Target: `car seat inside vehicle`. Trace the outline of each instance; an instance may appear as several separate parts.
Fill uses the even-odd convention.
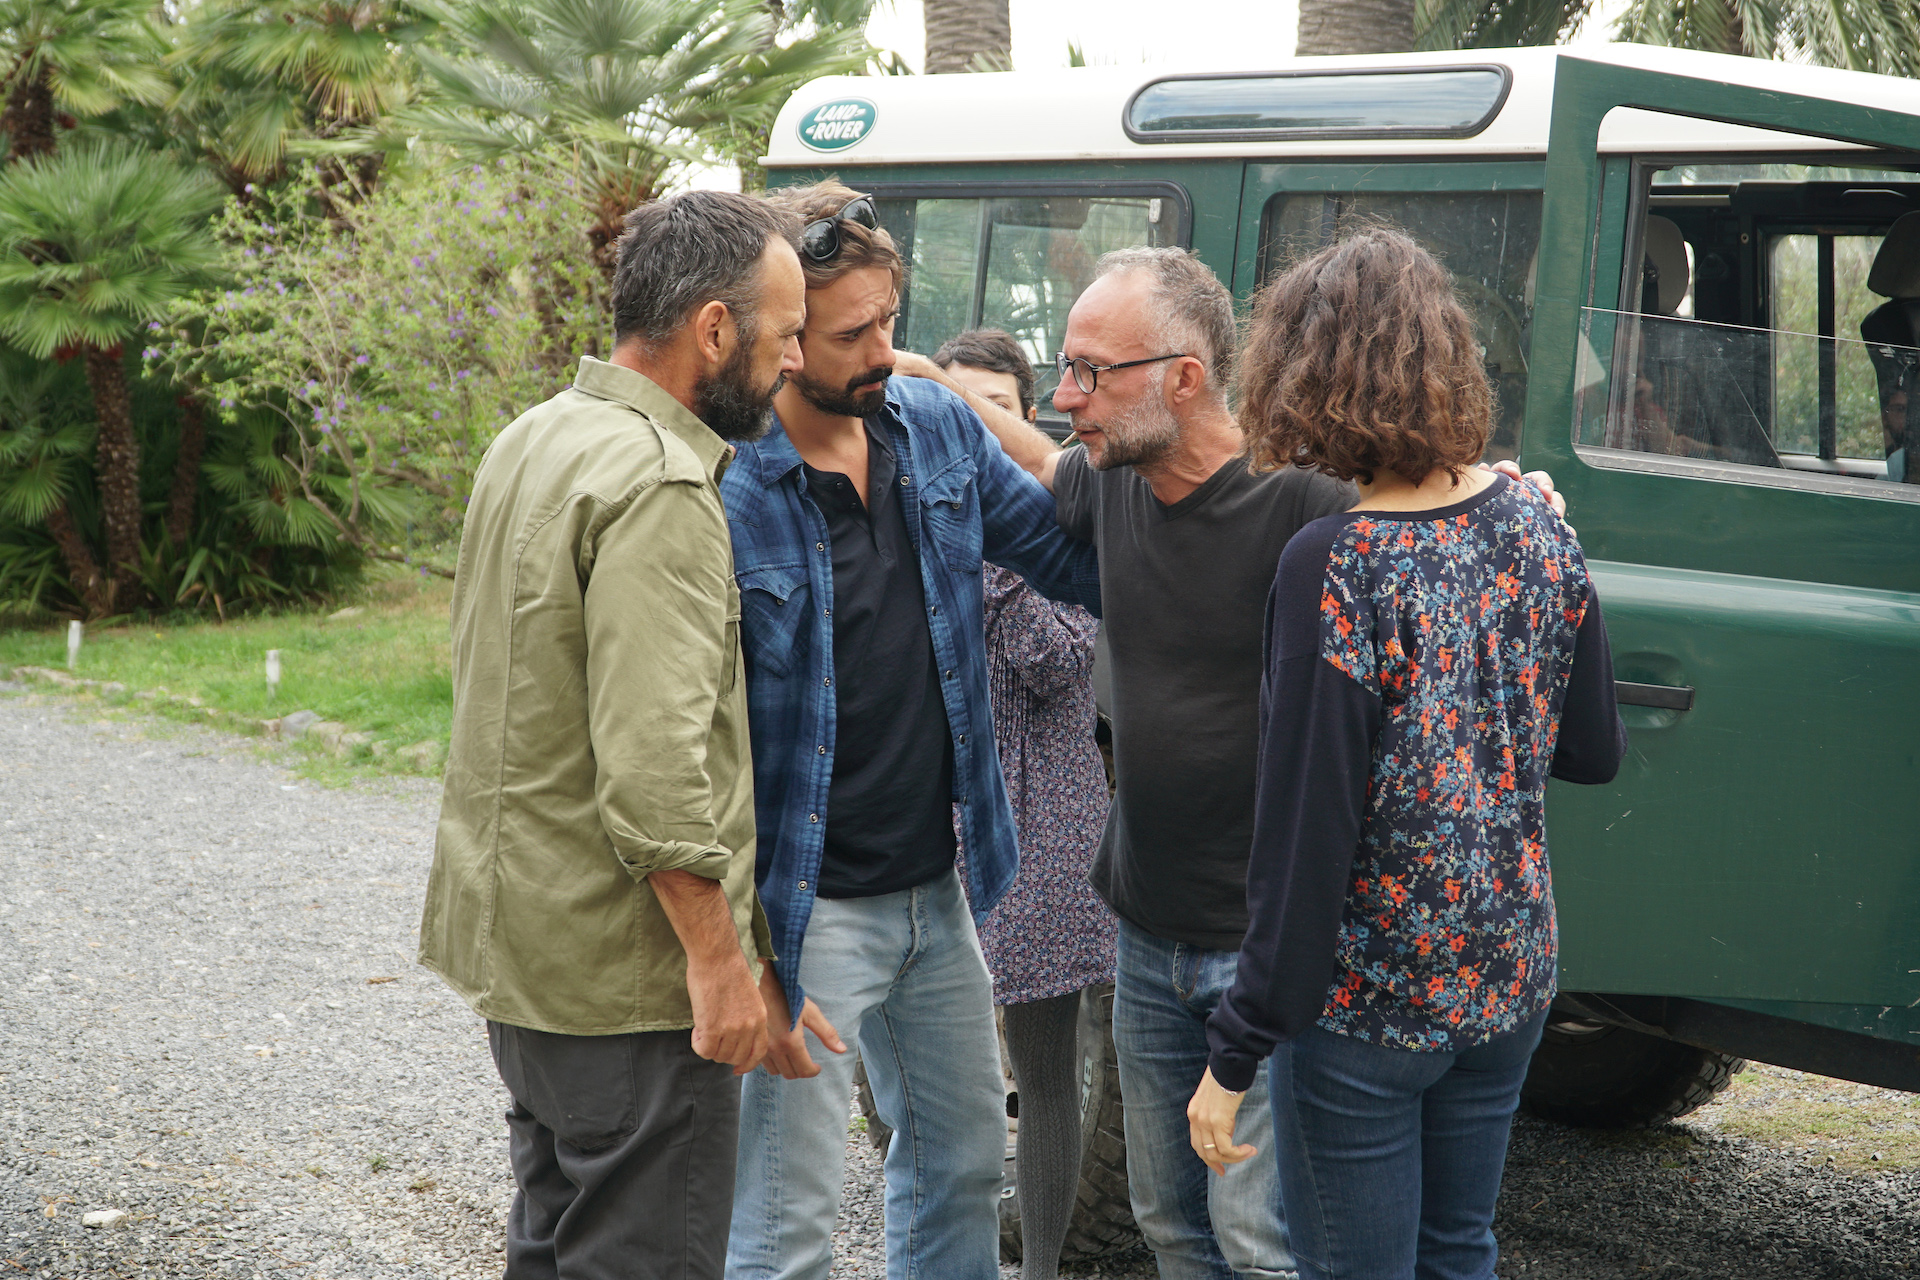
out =
[[[1705,460],[1777,467],[1782,463],[1768,436],[1752,341],[1747,335],[1680,316],[1693,290],[1692,254],[1680,226],[1667,216],[1649,215],[1644,225],[1641,284],[1642,356],[1634,396],[1635,440],[1646,450]]]
[[[1920,388],[1916,388],[1916,375],[1920,373],[1920,211],[1906,213],[1893,224],[1876,252],[1866,286],[1874,294],[1887,300],[1861,320],[1860,331],[1874,369],[1887,459],[1887,479],[1910,484],[1920,483],[1920,467],[1907,468],[1907,442],[1920,439],[1914,428],[1920,423]]]

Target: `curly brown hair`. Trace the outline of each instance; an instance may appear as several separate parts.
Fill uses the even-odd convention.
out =
[[[1291,464],[1370,483],[1376,470],[1389,470],[1417,485],[1438,468],[1456,476],[1480,459],[1492,426],[1492,398],[1469,316],[1456,295],[1450,273],[1408,235],[1388,227],[1371,226],[1350,233],[1275,278],[1256,297],[1240,359],[1239,420],[1248,437],[1250,469],[1269,472]]]

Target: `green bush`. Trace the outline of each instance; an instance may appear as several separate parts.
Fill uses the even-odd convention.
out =
[[[541,190],[524,162],[414,167],[389,173],[379,188],[353,204],[313,199],[313,180],[231,203],[219,224],[236,287],[201,294],[151,335],[148,356],[156,367],[195,387],[231,422],[251,413],[277,417],[289,440],[276,501],[289,538],[328,529],[372,556],[425,559],[456,535],[477,464],[494,435],[518,414],[569,385],[578,354],[597,350],[604,325],[603,284],[571,215],[573,203]],[[209,466],[210,478],[222,488],[229,474]]]

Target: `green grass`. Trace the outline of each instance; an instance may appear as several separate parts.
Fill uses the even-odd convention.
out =
[[[1720,1132],[1795,1151],[1850,1172],[1900,1171],[1920,1168],[1920,1096],[1834,1080],[1764,1065],[1755,1065],[1735,1076],[1730,1089],[1695,1116]]]
[[[198,697],[208,707],[250,720],[264,720],[307,709],[397,749],[422,741],[446,742],[452,706],[447,615],[451,584],[442,580],[392,579],[371,585],[351,601],[336,601],[319,609],[240,618],[224,624],[212,620],[131,624],[88,633],[74,675],[85,679],[121,682],[129,693],[116,701],[183,718],[194,718],[197,709],[161,700],[141,703],[138,693],[162,689],[178,697]],[[56,629],[0,631],[0,674],[19,664],[65,670],[65,624]],[[277,696],[270,699],[265,678],[265,654],[280,649],[282,674]],[[396,772],[408,771],[401,763],[364,760],[358,766]],[[349,605],[362,610],[355,616],[330,620],[329,614]]]

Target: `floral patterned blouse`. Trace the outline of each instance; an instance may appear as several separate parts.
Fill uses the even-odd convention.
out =
[[[1087,873],[1104,828],[1109,796],[1104,769],[1094,738],[1097,713],[1090,678],[1097,623],[1084,609],[1047,600],[1011,571],[988,564],[983,579],[990,690],[996,742],[1019,837],[1020,865],[1013,887],[980,925],[980,938],[994,982],[996,1004],[1025,1003],[1067,994],[1114,977],[1116,920],[1087,883]]]
[[[1541,1010],[1555,994],[1556,926],[1544,819],[1548,775],[1576,782],[1611,781],[1625,748],[1602,615],[1574,534],[1530,487],[1500,478],[1480,493],[1450,507],[1419,512],[1352,511],[1308,524],[1285,549],[1270,600],[1259,791],[1249,884],[1251,921],[1234,986],[1209,1022],[1213,1072],[1224,1088],[1242,1088],[1275,1045],[1312,1025],[1381,1045],[1416,1051],[1458,1051],[1513,1029]]]

